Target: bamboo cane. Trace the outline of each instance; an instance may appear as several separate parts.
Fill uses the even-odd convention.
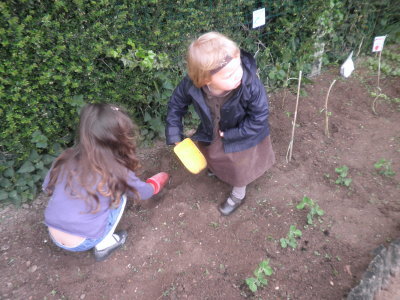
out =
[[[293,122],[291,139],[289,144],[288,149],[286,156],[286,161],[289,162],[291,161],[292,155],[293,145],[295,129],[297,117],[298,105],[299,101],[300,89],[302,77],[302,71],[299,71],[298,85],[296,103],[294,115],[294,119]]]
[[[336,81],[336,78],[331,84],[328,90],[327,95],[325,101],[325,135],[329,138],[329,120],[328,103],[328,99],[332,88]]]

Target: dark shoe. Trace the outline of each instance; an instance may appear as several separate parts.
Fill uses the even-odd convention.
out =
[[[125,230],[121,230],[121,231],[114,233],[114,234],[118,235],[120,239],[113,245],[109,247],[102,250],[96,250],[98,249],[94,248],[94,255],[97,262],[103,261],[109,257],[114,251],[122,246],[125,242],[127,237],[127,233]]]
[[[244,200],[245,199],[239,199],[235,197],[231,194],[225,202],[221,204],[218,208],[221,214],[225,216],[227,216],[233,213],[237,208],[243,204]],[[235,204],[233,205],[231,205],[228,201],[228,200],[230,197]]]

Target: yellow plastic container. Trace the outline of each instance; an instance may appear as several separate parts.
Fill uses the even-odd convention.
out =
[[[185,167],[193,174],[197,174],[203,170],[207,165],[206,159],[201,152],[190,138],[187,138],[174,147],[174,151]]]

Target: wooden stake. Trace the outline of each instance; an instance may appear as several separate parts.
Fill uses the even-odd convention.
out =
[[[377,115],[377,113],[375,109],[375,106],[377,101],[381,96],[382,95],[380,85],[380,77],[381,61],[381,57],[382,51],[379,51],[378,68],[378,74],[377,91],[377,95],[373,101],[372,104],[372,110],[375,115]]]
[[[378,88],[380,91],[380,77],[381,61],[381,57],[382,51],[379,51],[379,55],[378,66],[378,82],[377,86],[378,84]]]
[[[329,119],[328,104],[328,100],[330,92],[332,88],[336,81],[336,78],[331,84],[328,90],[327,95],[325,101],[325,134],[328,138],[330,137],[329,132],[329,122],[328,124]]]
[[[302,71],[299,71],[298,85],[297,94],[296,105],[294,115],[294,117],[292,129],[292,134],[291,139],[289,144],[288,149],[286,156],[286,159],[287,163],[291,161],[292,155],[293,145],[295,128],[296,126],[297,115],[299,99],[301,82],[302,78]]]

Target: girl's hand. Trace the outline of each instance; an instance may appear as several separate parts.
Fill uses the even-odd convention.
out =
[[[223,133],[220,129],[219,132],[219,134],[221,138],[224,137],[224,131]]]
[[[160,172],[147,179],[146,182],[151,184],[153,186],[154,190],[154,194],[157,194],[167,183],[169,178],[169,174],[165,172]]]

